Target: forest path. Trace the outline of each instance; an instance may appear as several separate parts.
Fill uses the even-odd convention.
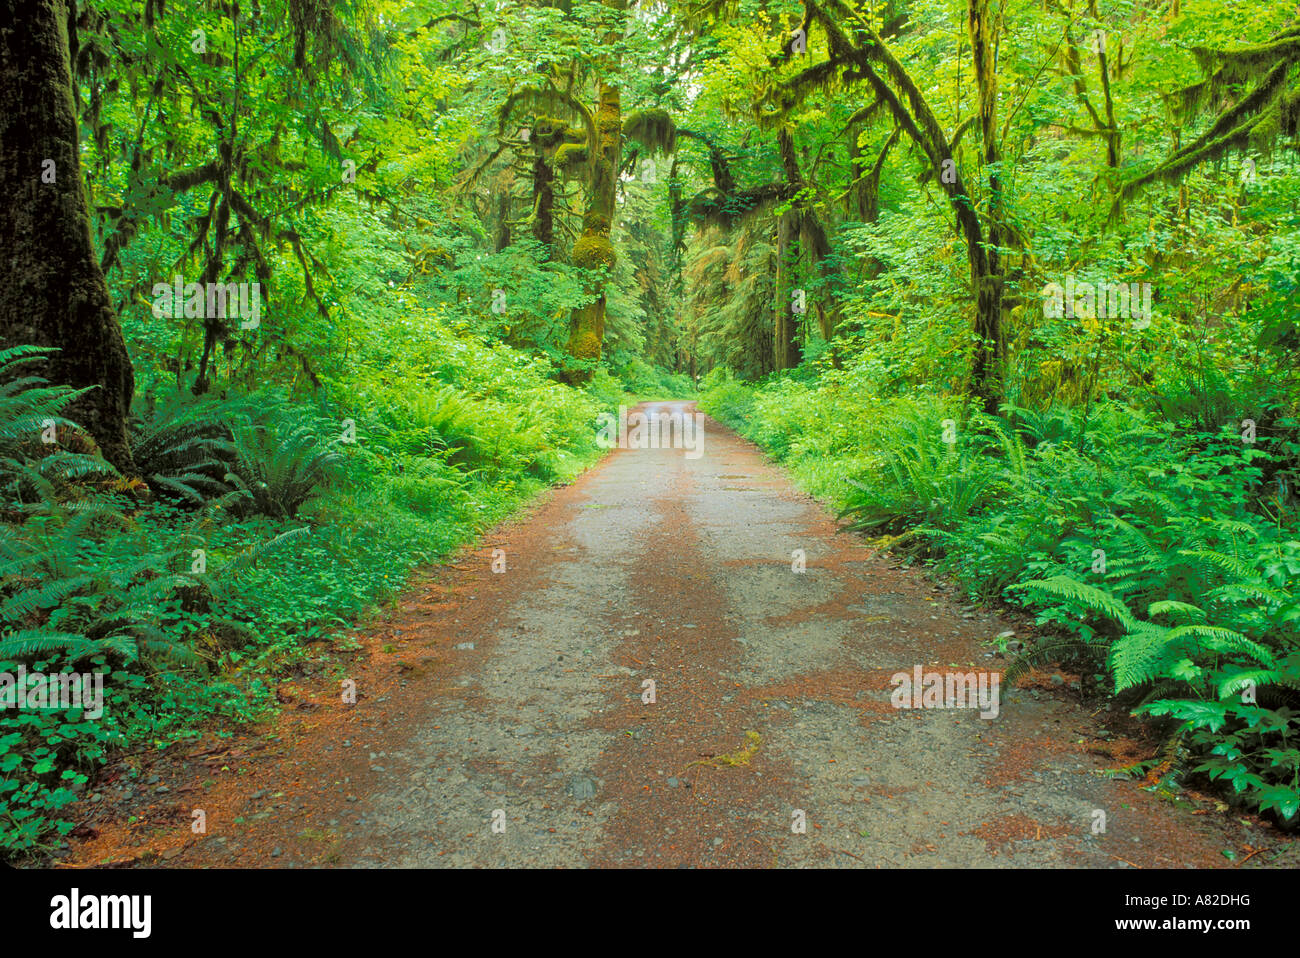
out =
[[[173,790],[191,795],[145,830],[104,823],[105,841],[86,843],[72,861],[100,861],[146,834],[168,864],[402,866],[1228,866],[1277,835],[1235,817],[1175,806],[1131,783],[1092,774],[1140,757],[1142,750],[1088,716],[1070,688],[1071,676],[1042,676],[1040,688],[1003,689],[998,716],[984,719],[971,708],[895,709],[890,678],[898,672],[987,672],[1004,666],[981,641],[1024,625],[966,608],[958,592],[869,549],[749,444],[703,416],[702,456],[691,458],[681,449],[617,449],[591,471],[414,586],[394,613],[364,632],[352,669],[361,698],[353,708],[339,705],[339,676],[311,676],[281,689],[287,703],[275,736],[191,753],[210,770],[172,769]],[[208,833],[188,834],[190,806],[207,809]],[[658,404],[660,412],[694,414],[691,404]],[[792,570],[794,550],[804,550],[807,571]],[[490,571],[496,549],[504,550],[505,572]],[[655,682],[655,702],[642,701],[647,678]]]

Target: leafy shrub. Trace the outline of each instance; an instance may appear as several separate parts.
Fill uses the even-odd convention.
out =
[[[673,373],[653,366],[643,359],[634,356],[614,368],[614,374],[628,391],[646,399],[685,399],[695,394],[696,388],[690,377],[684,373]]]
[[[595,371],[590,381],[585,388],[586,395],[593,401],[596,410],[603,411],[616,412],[618,405],[625,403],[625,390],[624,385],[613,377],[607,369],[602,368]],[[594,418],[591,427],[595,428]]]
[[[706,376],[702,383],[702,393],[699,408],[716,419],[728,425],[742,429],[754,401],[754,389],[737,380],[723,367],[717,367]]]
[[[1016,481],[1023,471],[1023,447],[995,422],[982,416],[961,426],[940,408],[898,409],[874,424],[871,445],[880,451],[875,468],[859,478],[841,514],[853,517],[856,529],[908,529],[918,525],[928,534],[955,529],[986,507],[994,496]],[[996,453],[1008,450],[1010,454],[999,462]]]

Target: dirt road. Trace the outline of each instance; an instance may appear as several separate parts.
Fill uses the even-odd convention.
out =
[[[993,673],[1005,666],[984,642],[1009,629],[1025,638],[1026,626],[969,609],[956,591],[873,551],[791,483],[752,446],[708,419],[698,459],[679,449],[619,449],[577,482],[550,495],[529,515],[498,530],[453,567],[432,570],[390,618],[362,634],[363,649],[342,676],[358,682],[357,705],[339,704],[339,675],[307,676],[284,692],[289,703],[273,737],[241,740],[163,768],[166,801],[132,825],[114,818],[111,788],[94,824],[100,838],[75,847],[68,861],[85,864],[135,857],[171,865],[519,866],[909,866],[1225,866],[1267,845],[1253,865],[1274,860],[1278,834],[1200,801],[1176,805],[1130,782],[1094,774],[1138,758],[1142,751],[1084,710],[1069,674],[1043,675],[1040,688],[1001,689],[996,717],[981,718],[979,708],[894,708],[891,679],[898,673]],[[207,833],[190,830],[191,808],[205,807]],[[663,404],[658,412],[693,414],[691,405]]]

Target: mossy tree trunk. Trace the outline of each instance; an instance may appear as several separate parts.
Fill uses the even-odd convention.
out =
[[[1001,159],[996,136],[996,39],[990,20],[987,0],[968,0],[968,23],[975,59],[985,166],[989,166],[988,233],[956,163],[955,150],[922,90],[876,31],[856,17],[842,0],[804,0],[806,12],[822,27],[837,58],[854,66],[854,80],[866,80],[905,135],[923,151],[935,175],[939,176],[967,250],[972,290],[976,303],[973,333],[974,347],[969,390],[985,409],[996,411],[1002,398],[1005,350],[1001,321],[1005,271],[998,245],[1009,236],[1004,224],[1005,206],[999,170]]]
[[[616,255],[610,238],[615,208],[615,194],[621,157],[622,112],[620,90],[602,80],[598,86],[598,99],[595,121],[596,140],[589,152],[589,183],[582,232],[572,249],[571,260],[574,265],[594,271],[588,290],[593,300],[571,312],[567,353],[577,362],[568,370],[567,379],[574,384],[589,381],[594,363],[601,358],[606,314],[605,278],[615,265]]]
[[[980,401],[985,411],[993,415],[998,411],[1004,389],[1005,342],[1002,325],[1004,270],[1001,251],[1007,240],[1004,224],[1005,202],[1000,170],[1002,159],[999,147],[996,123],[997,102],[996,43],[989,20],[988,0],[969,0],[968,21],[976,77],[983,158],[989,189],[987,250],[973,277],[976,297],[975,350],[971,373],[971,391]]]
[[[556,117],[538,116],[535,121],[530,140],[533,150],[532,187],[532,236],[545,247],[546,256],[556,256],[554,245],[555,194],[557,154],[561,147],[585,141],[585,134],[571,129],[565,121]]]
[[[123,472],[134,471],[125,425],[134,385],[132,368],[105,279],[94,252],[78,153],[78,128],[70,65],[70,10],[65,0],[0,0],[0,195],[5,196],[5,211],[0,217],[0,259],[6,271],[0,286],[0,346],[29,344],[59,348],[43,373],[50,381],[78,387],[97,386],[65,411],[67,416],[83,425],[95,440],[105,458]]]
[[[774,365],[777,370],[794,368],[801,362],[802,354],[799,339],[799,314],[795,312],[792,277],[806,233],[805,218],[807,214],[801,202],[796,199],[790,209],[779,215],[777,227],[774,342]],[[778,144],[786,180],[793,197],[805,186],[795,155],[793,138],[788,128],[778,130]],[[807,300],[803,299],[805,310]]]
[[[500,253],[511,245],[510,217],[511,213],[511,198],[509,189],[502,189],[498,196],[497,223],[496,237],[494,247],[495,252]]]
[[[545,247],[548,257],[552,255],[554,239],[554,173],[546,157],[540,151],[534,156],[533,179],[533,190],[535,217],[533,224],[533,236]]]
[[[797,315],[794,310],[792,275],[794,254],[792,248],[800,235],[799,212],[792,209],[778,216],[776,252],[775,313],[773,333],[774,366],[776,370],[790,369],[798,366],[802,358],[798,336],[799,328]]]

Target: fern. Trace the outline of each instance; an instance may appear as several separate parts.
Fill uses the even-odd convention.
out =
[[[176,394],[163,404],[151,406],[135,417],[132,434],[132,454],[137,467],[155,493],[176,498],[197,506],[229,492],[230,486],[223,480],[235,453],[228,421],[241,412],[241,405],[230,402],[195,401]]]
[[[1066,576],[1062,575],[1040,580],[1034,580],[1020,583],[1017,587],[1032,593],[1040,593],[1072,603],[1076,606],[1109,618],[1127,627],[1136,622],[1126,605],[1107,591]]]
[[[1205,622],[1206,612],[1193,604],[1174,600],[1163,600],[1158,602],[1151,603],[1148,607],[1148,617],[1153,618],[1166,615],[1185,621]]]
[[[307,538],[310,534],[310,528],[303,526],[287,530],[244,551],[228,562],[213,576],[214,582],[237,578],[244,571],[256,567],[258,561],[294,542]]]
[[[233,443],[235,458],[225,478],[241,494],[232,506],[237,514],[257,513],[274,518],[295,518],[299,509],[336,475],[344,458],[332,443],[323,442],[311,426],[283,421],[272,427],[246,421],[235,428]]]
[[[1093,663],[1101,663],[1104,659],[1109,643],[1102,639],[1087,640],[1086,638],[1058,637],[1048,637],[1019,653],[1004,672],[1003,682],[1010,686],[1034,667],[1060,661],[1076,656],[1082,657]]]
[[[46,657],[51,653],[63,653],[70,662],[92,657],[103,650],[102,644],[79,633],[41,629],[24,629],[0,633],[0,659],[28,660]]]

